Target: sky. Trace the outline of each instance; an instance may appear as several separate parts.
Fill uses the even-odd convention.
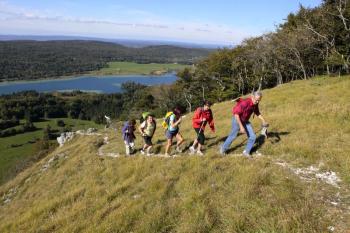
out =
[[[163,0],[100,0],[96,1],[84,0],[62,0],[58,1],[42,0],[0,0],[0,34],[5,35],[56,35],[96,37],[114,39],[158,40],[199,43],[230,45],[239,44],[243,39],[269,32],[274,31],[277,25],[282,24],[289,13],[296,12],[301,4],[306,7],[314,7],[320,5],[323,0],[214,0],[210,1],[202,0],[175,0],[171,1]]]

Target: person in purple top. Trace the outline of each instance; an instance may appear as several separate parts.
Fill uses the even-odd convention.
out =
[[[134,132],[136,130],[135,125],[136,125],[136,121],[133,119],[130,120],[124,123],[122,130],[123,138],[125,145],[126,150],[126,154],[127,156],[131,155],[134,151],[134,145],[135,147],[134,141],[136,138]]]

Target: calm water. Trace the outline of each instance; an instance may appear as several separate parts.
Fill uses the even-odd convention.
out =
[[[121,84],[123,83],[132,81],[146,85],[169,84],[173,83],[177,78],[175,73],[165,74],[166,75],[156,76],[130,75],[126,76],[100,76],[92,77],[82,76],[69,79],[53,80],[36,81],[4,83],[0,83],[0,95],[7,94],[20,91],[29,90],[35,90],[39,92],[64,91],[69,91],[76,90],[96,92],[103,93],[110,93],[121,92]]]

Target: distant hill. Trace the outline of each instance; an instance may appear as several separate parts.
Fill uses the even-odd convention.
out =
[[[215,44],[195,43],[185,42],[171,41],[149,40],[122,39],[116,39],[100,38],[94,37],[72,36],[63,36],[59,35],[53,36],[49,36],[27,35],[0,35],[0,41],[24,40],[42,41],[69,40],[74,40],[97,41],[114,43],[129,47],[133,47],[137,48],[149,46],[166,45],[171,45],[186,48],[194,48],[215,49],[225,47],[228,45],[220,44]]]
[[[350,228],[350,175],[349,171],[350,137],[349,98],[350,76],[338,78],[320,77],[305,81],[294,81],[269,90],[264,90],[260,109],[270,124],[267,140],[258,135],[260,120],[251,119],[259,139],[253,151],[259,150],[263,155],[252,154],[256,158],[249,160],[241,156],[247,137],[241,134],[232,145],[228,156],[222,157],[217,150],[231,129],[231,108],[234,103],[230,101],[215,104],[212,108],[215,118],[216,134],[206,131],[205,156],[189,156],[187,150],[195,135],[191,122],[192,113],[188,114],[181,123],[180,130],[186,140],[183,147],[186,151],[173,158],[145,157],[138,152],[134,157],[123,157],[125,147],[121,135],[121,122],[111,124],[117,129],[107,129],[88,136],[77,136],[7,183],[0,186],[0,232],[178,232],[347,232]],[[154,138],[154,152],[158,154],[164,153],[165,141],[164,131],[159,127]],[[136,148],[140,149],[143,143],[141,135],[136,133]]]
[[[71,40],[65,41],[61,40],[53,41],[4,41],[0,42],[0,80],[30,80],[79,74],[94,70],[98,70],[106,66],[107,62],[114,61],[127,61],[141,63],[169,63],[192,64],[202,58],[206,57],[212,50],[195,48],[186,48],[170,45],[150,46],[139,48],[126,47],[115,43],[97,41],[77,40]]]

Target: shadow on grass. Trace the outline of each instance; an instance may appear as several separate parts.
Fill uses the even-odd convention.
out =
[[[167,141],[166,139],[158,139],[155,144],[161,144]]]
[[[16,132],[16,133],[4,136],[1,136],[0,138],[14,137],[15,136],[23,134],[30,133],[42,130],[42,128],[37,128],[30,130],[26,131]]]
[[[268,132],[268,135],[267,133],[268,138],[266,139],[264,135],[259,135],[256,140],[254,147],[252,148],[252,152],[254,152],[261,148],[267,139],[268,140],[273,144],[278,143],[281,141],[281,136],[287,135],[291,133],[289,132]],[[219,146],[221,146],[224,142],[226,140],[227,136],[225,136],[213,141],[212,139],[217,138],[215,137],[211,138],[207,138],[210,143],[208,143],[207,147],[209,148],[213,146],[217,145],[219,151]],[[231,148],[227,150],[227,153],[230,153],[240,148],[245,146],[247,139],[245,139],[245,140]],[[237,137],[244,136],[246,137],[246,135],[240,134],[238,134]],[[234,143],[235,139],[233,142]]]
[[[256,140],[255,144],[251,151],[252,152],[254,152],[261,148],[264,143],[268,140],[273,144],[278,143],[281,141],[281,137],[279,136],[282,136],[290,134],[290,132],[268,132],[267,134],[267,138],[263,135],[259,135]]]
[[[34,123],[41,122],[48,122],[49,120],[41,118],[39,119],[35,119],[37,120],[33,121]]]

